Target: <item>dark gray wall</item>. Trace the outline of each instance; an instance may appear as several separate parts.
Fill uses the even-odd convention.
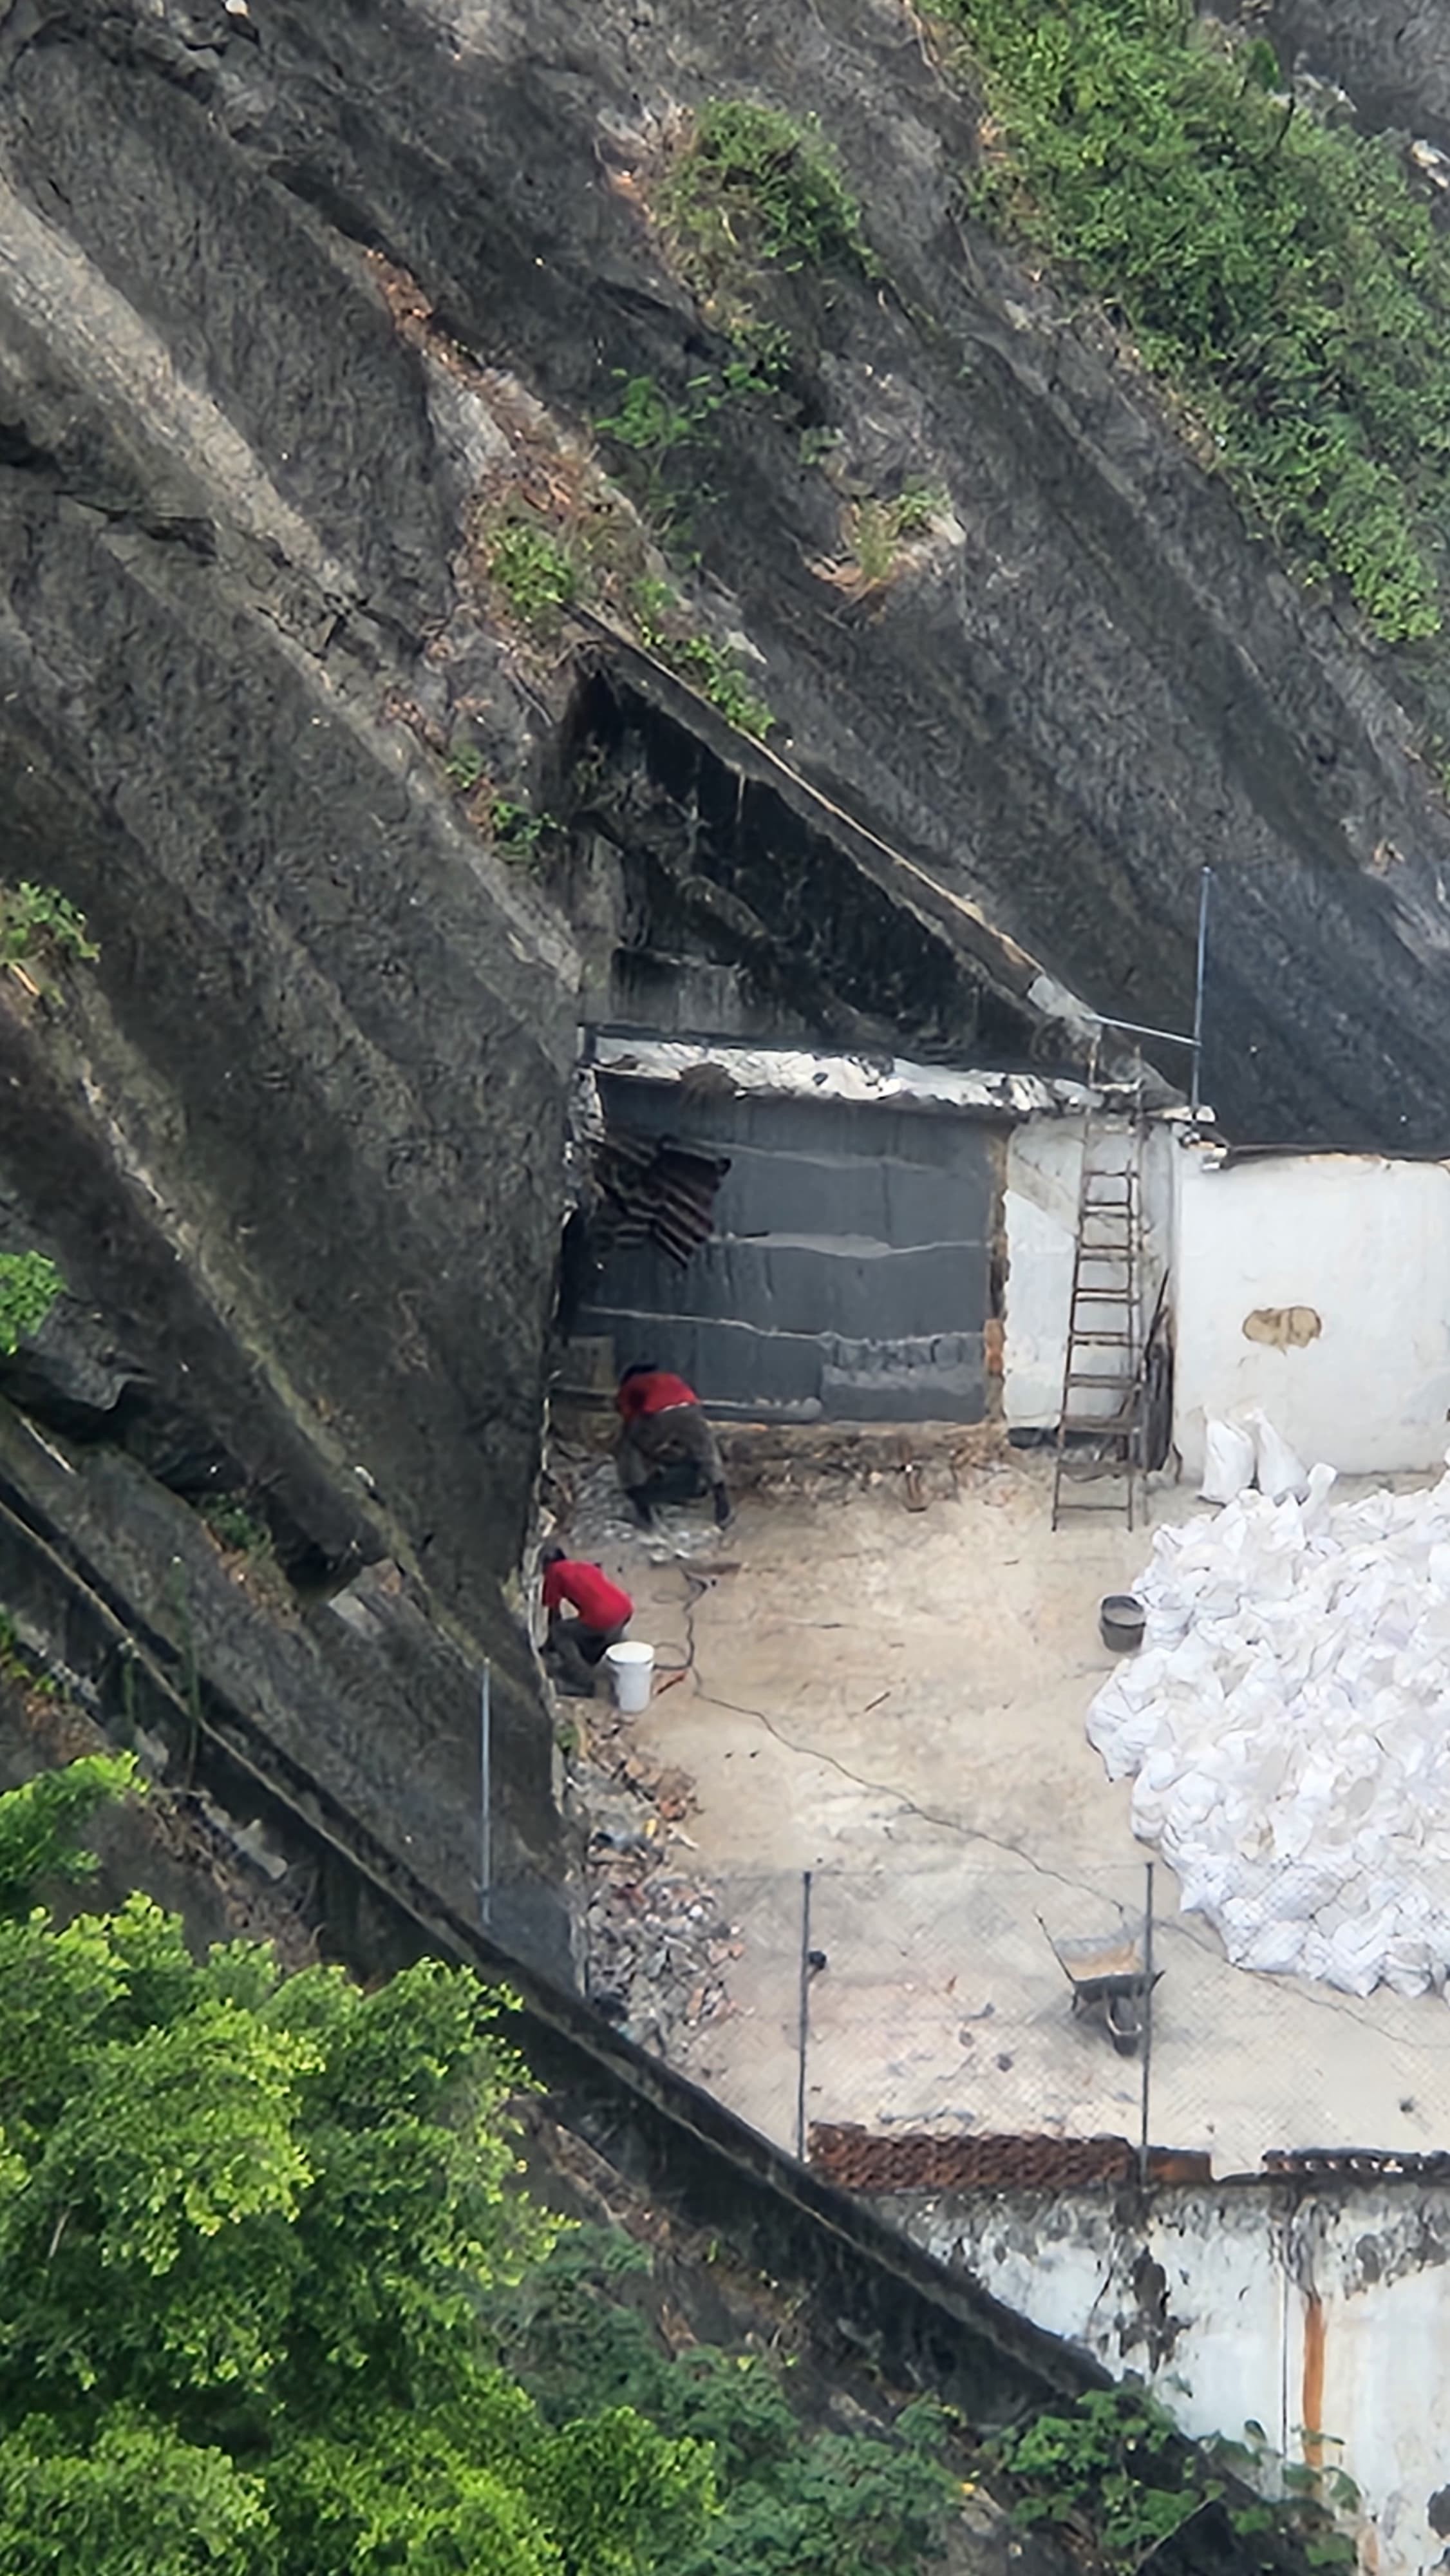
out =
[[[716,1200],[716,1237],[682,1270],[653,1246],[620,1250],[609,1261],[577,1329],[613,1337],[618,1365],[648,1357],[685,1375],[713,1411],[849,1420],[981,1420],[986,1409],[982,1327],[989,1309],[990,1242],[995,1194],[990,1131],[964,1118],[808,1099],[689,1100],[672,1088],[600,1079],[610,1123],[643,1134],[664,1134],[729,1155],[732,1166]]]

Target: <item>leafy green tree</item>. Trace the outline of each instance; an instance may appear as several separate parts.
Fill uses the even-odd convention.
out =
[[[425,1961],[370,1995],[327,1966],[285,1980],[265,1949],[237,1943],[191,1958],[179,1923],[143,1897],[60,1927],[18,1903],[25,1881],[84,1864],[74,1847],[88,1812],[126,1779],[129,1765],[102,1757],[0,1798],[0,2567],[7,2576],[191,2576],[352,2576],[371,2569],[455,2576],[641,2576],[705,2525],[716,2508],[710,2450],[619,2406],[554,2424],[494,2357],[489,2302],[540,2262],[558,2230],[514,2185],[517,2156],[507,2103],[528,2079],[493,2027],[499,2006],[469,1974]]]
[[[84,1871],[79,1839],[89,1813],[133,1776],[126,1758],[96,1757],[0,1798],[0,2576],[655,2576],[913,2576],[932,2556],[952,2501],[931,2410],[908,2409],[897,2440],[808,2433],[786,2401],[780,2372],[760,2356],[697,2348],[676,2360],[627,2298],[640,2257],[622,2234],[567,2230],[521,2192],[510,2102],[529,2079],[495,2028],[499,2004],[471,1974],[426,1961],[367,1994],[330,1966],[284,1978],[267,1950],[241,1942],[192,1958],[179,1923],[142,1896],[58,1927],[23,1897],[35,1881]]]
[[[81,1879],[95,1873],[97,1858],[78,1839],[91,1814],[136,1783],[136,1766],[128,1754],[84,1756],[61,1770],[42,1773],[0,1797],[0,1918],[10,1919],[29,1910],[36,1884],[42,1877]]]

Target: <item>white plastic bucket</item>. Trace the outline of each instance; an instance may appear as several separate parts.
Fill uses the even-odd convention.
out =
[[[653,1645],[624,1640],[607,1648],[604,1660],[610,1672],[616,1703],[621,1712],[638,1713],[648,1707],[651,1697],[655,1650]]]

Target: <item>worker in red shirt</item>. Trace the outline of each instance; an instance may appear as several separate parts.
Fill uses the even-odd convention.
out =
[[[633,1603],[628,1593],[610,1580],[595,1562],[569,1560],[558,1546],[546,1552],[542,1602],[550,1622],[544,1652],[562,1691],[569,1696],[594,1696],[596,1669],[608,1647],[622,1638],[633,1614]],[[564,1615],[565,1603],[578,1614],[571,1618]]]
[[[718,1442],[693,1390],[682,1379],[647,1362],[631,1365],[621,1378],[616,1401],[623,1422],[615,1451],[620,1482],[643,1526],[650,1527],[656,1504],[691,1500],[707,1491],[712,1495],[717,1526],[729,1519],[730,1504]]]

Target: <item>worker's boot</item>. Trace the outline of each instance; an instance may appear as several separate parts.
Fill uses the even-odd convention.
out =
[[[724,1529],[730,1519],[731,1509],[727,1488],[723,1482],[713,1487],[714,1516],[717,1527]]]

